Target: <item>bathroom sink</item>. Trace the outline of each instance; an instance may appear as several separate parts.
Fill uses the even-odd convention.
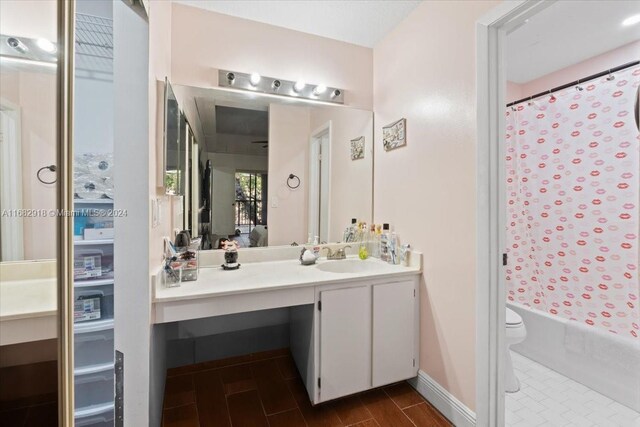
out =
[[[336,273],[359,273],[373,271],[378,269],[375,263],[354,259],[349,260],[341,260],[329,261],[317,265],[317,268],[322,271]]]

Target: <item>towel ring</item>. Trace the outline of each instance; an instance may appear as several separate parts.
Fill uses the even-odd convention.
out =
[[[50,166],[45,166],[41,168],[37,171],[37,178],[41,183],[46,184],[53,184],[55,183],[57,179],[55,178],[51,181],[46,181],[42,179],[40,175],[42,171],[46,169],[50,171],[51,172],[56,172],[57,168],[55,165],[48,165]]]
[[[293,174],[289,174],[287,181],[287,186],[292,189],[297,189],[300,185],[301,182],[299,177]],[[291,184],[291,180],[297,183],[294,185]]]

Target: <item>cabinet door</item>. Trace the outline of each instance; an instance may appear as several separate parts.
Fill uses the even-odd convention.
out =
[[[319,401],[325,401],[365,390],[371,388],[371,295],[369,286],[356,287],[324,291],[320,292],[321,309],[320,314],[320,396]]]
[[[376,387],[416,376],[415,359],[415,339],[416,323],[414,281],[405,281],[373,286],[373,355],[372,386]]]

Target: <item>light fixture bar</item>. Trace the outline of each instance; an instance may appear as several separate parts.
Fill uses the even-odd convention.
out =
[[[344,103],[344,92],[342,89],[330,87],[320,84],[302,83],[302,81],[291,81],[265,76],[261,76],[256,73],[246,73],[224,70],[218,70],[218,86],[256,92],[277,95],[303,99],[342,104]]]
[[[0,55],[4,58],[12,58],[45,63],[47,62],[55,64],[58,58],[57,53],[57,46],[51,41],[44,39],[37,39],[0,34]]]

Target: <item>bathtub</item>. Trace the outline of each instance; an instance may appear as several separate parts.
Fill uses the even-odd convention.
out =
[[[519,304],[510,302],[506,305],[519,314],[522,318],[527,330],[527,338],[521,343],[511,347],[514,351],[564,375],[640,413],[640,340],[633,340],[593,328]]]

